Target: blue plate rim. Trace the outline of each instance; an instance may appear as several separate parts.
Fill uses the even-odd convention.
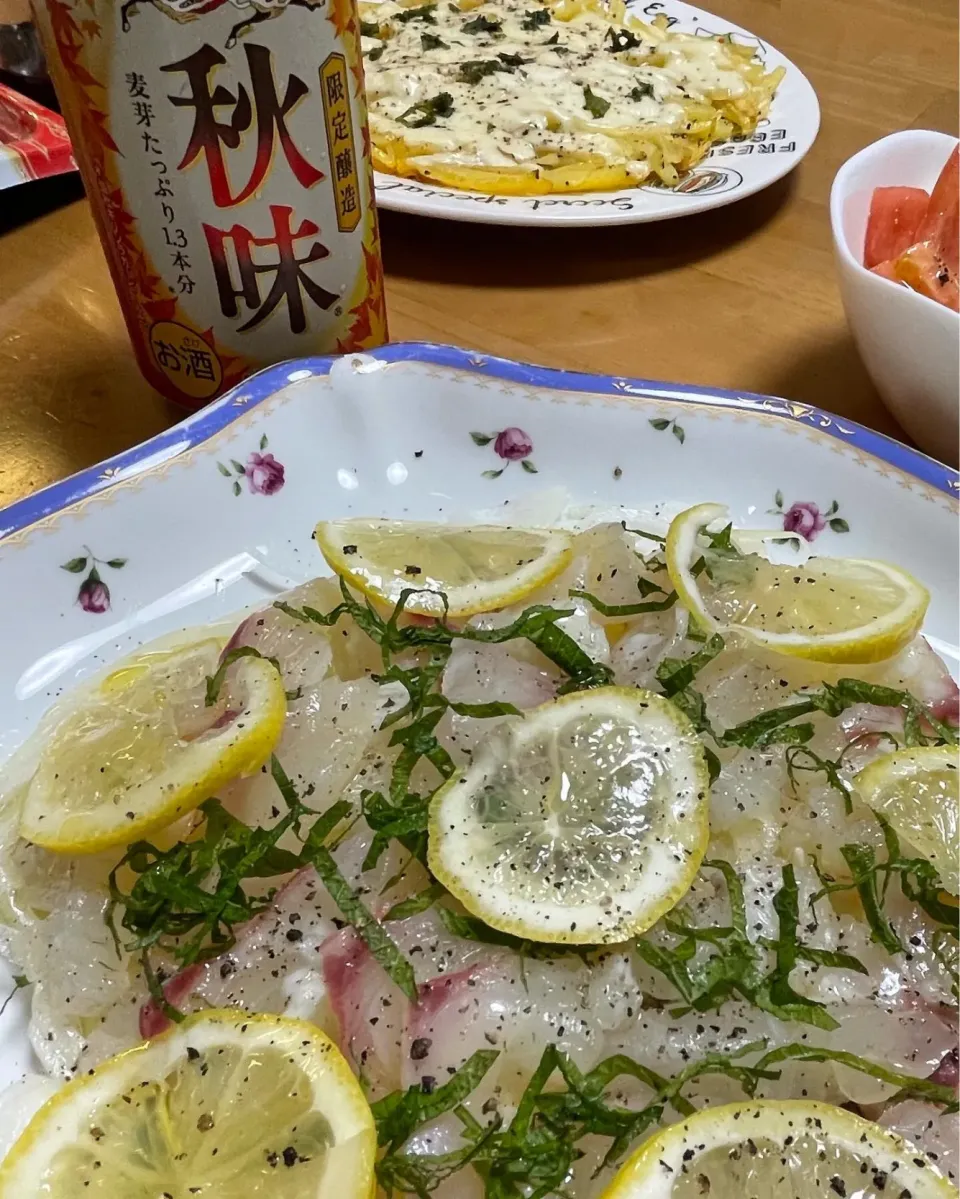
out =
[[[458,369],[512,383],[557,390],[690,403],[764,414],[811,426],[878,459],[955,500],[960,496],[960,473],[930,457],[887,436],[808,404],[756,393],[630,377],[593,374],[520,362],[494,355],[428,342],[397,342],[364,353],[386,363],[413,362]],[[212,404],[144,442],[36,492],[0,510],[0,543],[43,519],[126,479],[148,460],[166,462],[202,444],[288,384],[291,375],[325,377],[339,356],[318,356],[292,360],[270,366],[244,380]]]

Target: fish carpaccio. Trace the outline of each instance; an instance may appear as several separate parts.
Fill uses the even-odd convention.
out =
[[[672,1076],[712,1054],[743,1064],[786,1045],[839,1052],[954,1089],[958,1079],[955,987],[940,927],[891,882],[882,902],[902,953],[882,947],[851,889],[811,904],[825,877],[845,878],[844,845],[860,844],[883,860],[883,831],[846,783],[904,729],[901,709],[860,702],[836,718],[817,713],[810,749],[822,760],[840,760],[841,788],[821,770],[800,768],[785,745],[724,749],[710,796],[710,861],[728,863],[743,890],[749,944],[764,969],[772,969],[780,916],[775,901],[788,866],[797,885],[800,941],[814,953],[796,958],[789,981],[815,1019],[785,1019],[735,987],[706,1011],[690,1008],[672,982],[630,944],[546,954],[535,947],[468,935],[472,926],[443,918],[462,909],[448,901],[382,924],[415,972],[416,1002],[403,993],[338,907],[311,865],[270,881],[276,893],[221,953],[180,969],[174,956],[160,957],[166,1002],[182,1011],[228,1005],[311,1018],[336,1038],[373,1099],[410,1086],[431,1094],[479,1051],[495,1050],[496,1059],[464,1103],[475,1119],[508,1121],[548,1045],[557,1047],[583,1072],[617,1053],[662,1076]],[[115,945],[107,924],[107,876],[119,853],[65,860],[17,840],[15,789],[2,810],[0,882],[4,899],[3,952],[33,983],[30,1039],[45,1070],[67,1078],[168,1025],[162,1005],[149,997],[137,954]],[[278,662],[288,694],[288,716],[276,755],[297,790],[317,813],[344,799],[360,814],[374,793],[388,793],[397,752],[387,725],[408,699],[402,685],[384,679],[381,651],[347,614],[328,629],[269,606],[240,620],[225,649],[251,647]],[[545,604],[570,611],[557,624],[620,685],[657,688],[657,667],[665,657],[686,658],[702,648],[681,607],[606,619],[573,591],[586,590],[608,605],[636,603],[639,581],[669,591],[656,543],[613,522],[578,534],[573,562],[563,575],[513,609],[471,618],[475,628],[509,625],[526,605]],[[799,690],[848,677],[908,691],[939,720],[957,724],[958,688],[940,659],[920,637],[893,659],[868,666],[826,667],[732,642],[695,676],[709,719],[722,729],[785,703]],[[846,1062],[796,1054],[760,1083],[757,1095],[802,1096],[853,1106],[922,1146],[953,1179],[958,1169],[958,1117]],[[524,711],[555,697],[567,676],[526,640],[495,644],[455,641],[438,682],[446,699],[461,705],[502,701]],[[380,920],[431,882],[416,856],[395,840],[369,865],[373,829],[360,817],[347,825],[332,854],[344,878]],[[730,894],[723,869],[704,863],[682,907],[688,925],[729,928]],[[249,825],[270,826],[281,814],[277,789],[267,768],[219,795],[228,812]],[[467,762],[479,741],[512,715],[477,718],[448,709],[435,731],[456,765]],[[565,1193],[584,1199],[599,1193],[610,1173],[593,1174],[610,1142],[587,1137]],[[461,1125],[448,1114],[415,1131],[407,1151],[438,1155],[462,1145]],[[719,1071],[695,1080],[684,1094],[695,1106],[743,1098],[737,1079]],[[342,600],[335,580],[319,578],[284,597],[291,608],[329,612]],[[438,1185],[440,1197],[483,1195],[483,1183],[469,1166]],[[613,1096],[626,1105],[643,1105],[643,1085],[630,1079],[616,1083]],[[422,758],[408,785],[426,795],[441,781]],[[651,945],[676,949],[677,937],[661,922],[643,936]],[[693,963],[705,963],[711,951],[706,940],[696,946]],[[295,851],[299,842],[288,832],[280,845]],[[191,835],[189,818],[173,833]]]

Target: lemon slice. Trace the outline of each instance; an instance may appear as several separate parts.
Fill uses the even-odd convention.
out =
[[[728,519],[728,510],[720,504],[700,504],[676,516],[667,533],[665,556],[669,575],[681,601],[701,626],[713,632],[735,633],[784,654],[823,662],[862,663],[881,661],[898,653],[920,630],[929,601],[928,591],[907,573],[882,561],[842,558],[812,558],[801,565],[777,565],[755,553],[711,552],[701,536],[707,526]],[[694,571],[706,549],[707,570]]]
[[[205,706],[206,677],[216,672],[223,643],[214,637],[167,650],[142,652],[78,696],[67,715],[52,726],[38,767],[25,791],[19,832],[25,839],[54,851],[88,854],[113,845],[128,844],[144,833],[169,824],[204,801],[235,776],[256,772],[267,759],[281,736],[286,710],[284,686],[274,665],[251,656],[235,662],[229,675],[229,692],[216,707]]]
[[[894,831],[934,865],[946,889],[953,895],[960,893],[960,781],[957,746],[945,745],[900,750],[879,757],[857,774],[853,782],[865,803],[888,820]]]
[[[465,772],[446,783],[431,802],[427,861],[434,874],[469,911],[493,927],[534,941],[585,944],[623,941],[649,927],[687,892],[702,858],[708,838],[708,773],[701,744],[687,718],[667,699],[639,689],[608,687],[569,695],[528,711],[524,719],[501,727],[481,744]]]
[[[0,1166],[0,1199],[87,1199],[90,1195],[142,1199],[198,1195],[216,1199],[370,1199],[377,1139],[372,1115],[358,1084],[335,1044],[313,1025],[293,1019],[215,1010],[192,1016],[166,1034],[119,1055],[63,1086],[36,1114]]]
[[[419,588],[446,594],[449,615],[458,618],[515,604],[562,572],[573,557],[573,536],[563,531],[477,525],[468,527],[375,519],[357,519],[320,523],[316,529],[316,541],[329,566],[366,594],[395,605],[404,589]],[[423,615],[444,616],[444,605],[439,595],[424,594],[411,597],[406,610]]]
[[[840,1195],[865,1199],[956,1199],[957,1193],[935,1166],[899,1137],[858,1116],[828,1104],[799,1100],[762,1100],[703,1109],[686,1120],[666,1128],[642,1144],[603,1193],[601,1199],[728,1199],[762,1196],[766,1199],[823,1199]]]

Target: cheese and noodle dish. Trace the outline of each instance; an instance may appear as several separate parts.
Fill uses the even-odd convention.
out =
[[[369,518],[321,522],[315,536],[329,572],[227,623],[165,636],[64,692],[0,774],[2,949],[25,993],[37,1070],[0,1099],[0,1199],[187,1199],[370,1199],[371,1194],[466,1199],[727,1199],[944,1199],[957,1194],[958,687],[921,632],[929,596],[921,583],[890,562],[814,555],[782,533],[734,528],[723,506],[703,503],[666,521],[653,513],[576,528],[429,525]]]
[[[736,43],[731,36],[706,36],[672,32],[657,18],[650,25],[627,15],[619,0],[561,0],[541,6],[537,0],[439,0],[418,5],[361,1],[361,29],[374,166],[387,173],[484,193],[521,195],[618,189],[653,183],[674,186],[717,142],[752,133],[767,111],[784,69],[766,72],[753,47]]]

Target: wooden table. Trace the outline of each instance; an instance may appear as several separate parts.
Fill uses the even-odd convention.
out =
[[[957,14],[955,0],[704,0],[708,7],[776,45],[805,71],[819,95],[824,117],[818,141],[798,171],[765,192],[709,214],[660,224],[599,230],[531,230],[436,222],[384,213],[382,224],[392,338],[431,339],[552,365],[768,392],[814,403],[889,433],[899,434],[863,370],[847,330],[834,277],[827,206],[831,180],[842,162],[863,146],[900,127],[923,127],[957,132]],[[75,178],[21,187],[0,201],[0,505],[144,439],[179,416],[143,382],[134,362],[89,212]]]

